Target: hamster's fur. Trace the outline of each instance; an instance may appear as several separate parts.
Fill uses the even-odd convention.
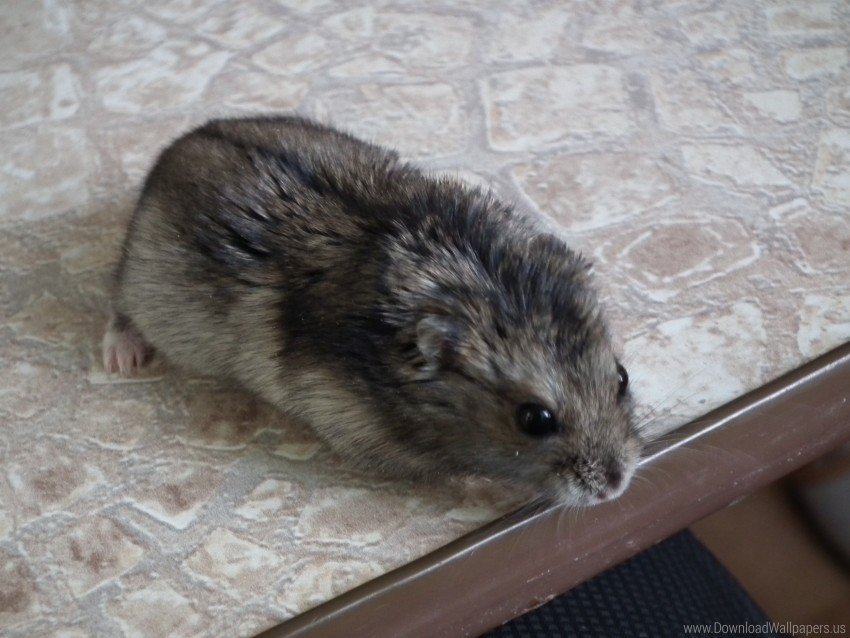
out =
[[[419,479],[473,475],[506,482],[567,504],[590,504],[617,496],[628,484],[641,446],[632,420],[625,370],[618,364],[591,284],[587,263],[537,216],[525,213],[483,191],[452,180],[431,178],[390,151],[298,116],[210,121],[173,142],[160,156],[147,179],[129,227],[115,281],[112,318],[103,341],[106,370],[130,374],[157,350],[178,366],[234,380],[289,413],[302,417],[340,454],[358,464],[393,475]]]

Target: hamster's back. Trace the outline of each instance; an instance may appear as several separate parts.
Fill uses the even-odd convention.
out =
[[[412,194],[428,182],[419,171],[400,161],[396,154],[298,116],[262,118],[212,121],[184,135],[163,151],[149,174],[129,228],[117,274],[114,311],[132,322],[154,348],[166,354],[174,363],[214,375],[234,377],[252,386],[260,380],[267,398],[278,394],[278,355],[284,347],[281,306],[300,316],[341,317],[354,305],[368,306],[374,298],[381,238],[396,225]]]

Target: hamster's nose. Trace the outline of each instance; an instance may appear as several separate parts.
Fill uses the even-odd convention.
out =
[[[621,486],[623,479],[623,471],[619,468],[609,468],[606,473],[607,488],[614,492],[616,492]]]
[[[611,467],[606,470],[605,477],[606,483],[595,495],[596,500],[601,502],[608,500],[618,493],[623,481],[623,471],[617,467]]]

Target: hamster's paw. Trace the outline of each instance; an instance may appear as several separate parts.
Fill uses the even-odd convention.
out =
[[[142,334],[127,317],[116,313],[110,321],[102,342],[103,363],[105,370],[109,373],[119,373],[123,376],[128,376],[133,374],[146,364],[153,352],[152,348],[145,340]]]

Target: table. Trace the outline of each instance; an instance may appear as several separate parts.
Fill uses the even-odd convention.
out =
[[[760,402],[748,394],[801,367],[844,358],[850,335],[850,181],[850,6],[844,3],[629,2],[549,4],[405,2],[154,0],[140,4],[12,1],[0,15],[0,482],[0,628],[5,636],[252,636],[284,623],[276,632],[328,631],[338,617],[353,625],[373,602],[402,610],[438,583],[450,600],[439,607],[446,636],[498,623],[821,452],[844,434],[841,380],[832,395],[780,394],[811,402],[811,423],[802,425],[794,403]],[[388,481],[343,467],[305,428],[234,388],[158,364],[133,383],[104,376],[97,351],[107,311],[106,286],[136,194],[155,154],[179,133],[211,116],[295,110],[395,147],[425,168],[484,185],[564,226],[572,244],[590,257],[619,351],[630,374],[645,432],[670,444],[620,502],[581,514],[519,512],[512,496],[487,485],[419,487]],[[502,574],[476,579],[507,546],[530,583],[503,599]],[[658,494],[690,489],[701,500],[692,508],[659,509]],[[754,416],[780,405],[789,430],[767,429]],[[471,600],[444,584],[468,573],[465,587],[480,597]],[[846,364],[834,363],[806,379],[839,378]],[[409,615],[409,631],[434,620],[432,609]],[[727,423],[724,405],[749,408]],[[752,437],[764,443],[764,456],[746,451]],[[724,422],[694,440],[699,424]]]

